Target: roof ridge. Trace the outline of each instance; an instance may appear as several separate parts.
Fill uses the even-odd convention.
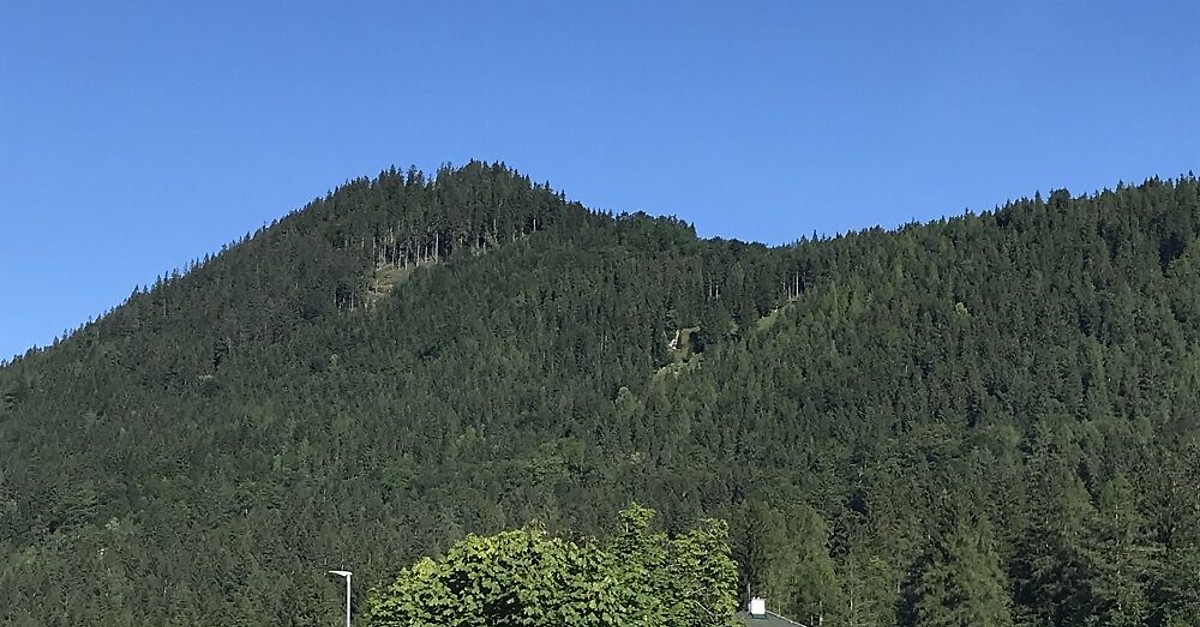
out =
[[[808,626],[776,613],[769,610],[764,610],[766,614],[768,614],[794,625],[801,627],[808,627]]]

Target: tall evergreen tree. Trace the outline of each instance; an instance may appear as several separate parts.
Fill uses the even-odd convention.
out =
[[[984,520],[958,515],[947,530],[941,533],[918,569],[910,591],[910,624],[914,627],[1009,627],[1013,625],[1007,588],[1007,580],[989,524]]]

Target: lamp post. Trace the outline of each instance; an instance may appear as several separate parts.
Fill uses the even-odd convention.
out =
[[[350,579],[352,574],[350,571],[338,570],[330,570],[328,572],[345,578],[346,584],[346,627],[351,627],[350,600],[351,587],[350,586]]]

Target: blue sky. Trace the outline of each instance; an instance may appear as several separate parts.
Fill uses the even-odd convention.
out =
[[[501,160],[595,208],[676,215],[695,224],[699,233],[782,244],[814,231],[827,234],[989,208],[1008,199],[1063,187],[1082,193],[1158,175],[1169,178],[1200,168],[1200,4],[1193,1],[1131,2],[592,2],[71,2],[8,0],[0,12],[0,357],[22,352],[120,303],[133,289],[323,194],[347,179],[410,163],[427,170],[472,159]]]

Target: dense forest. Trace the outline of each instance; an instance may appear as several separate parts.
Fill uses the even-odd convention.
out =
[[[1195,175],[1077,196],[1059,189],[980,214],[772,246],[702,238],[679,219],[593,212],[501,164],[472,163],[428,176],[413,169],[354,180],[282,219],[133,293],[125,303],[42,350],[31,351],[0,368],[0,625],[334,625],[341,619],[343,590],[327,569],[354,570],[355,607],[424,555],[440,556],[466,536],[534,525],[579,543],[615,527],[617,512],[635,500],[658,511],[661,530],[674,538],[710,516],[728,521],[741,592],[765,596],[771,608],[808,624],[868,626],[1192,626],[1200,624],[1200,190]]]

